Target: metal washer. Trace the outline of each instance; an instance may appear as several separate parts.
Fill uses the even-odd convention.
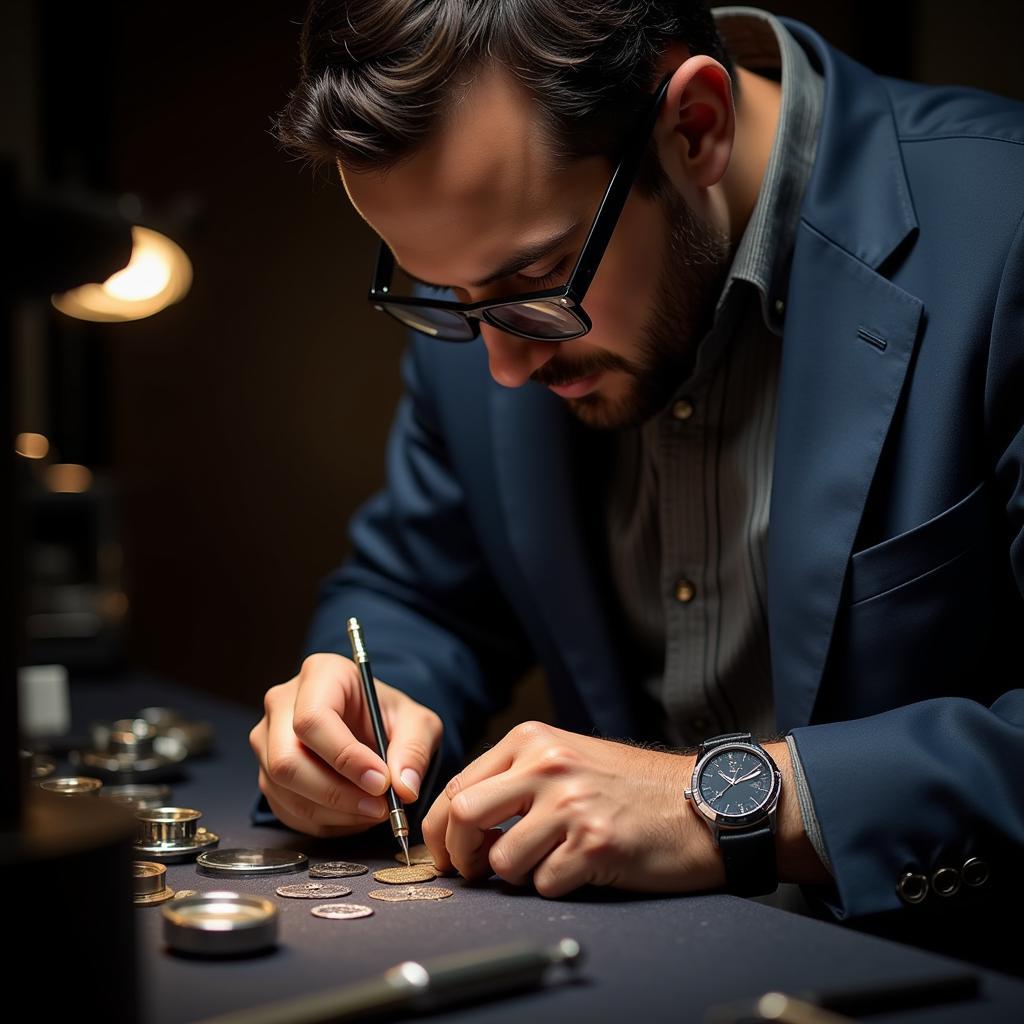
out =
[[[287,850],[234,848],[207,852],[199,855],[197,859],[197,871],[203,874],[223,877],[224,876],[268,875],[292,873],[303,871],[307,867],[308,857],[300,852]]]

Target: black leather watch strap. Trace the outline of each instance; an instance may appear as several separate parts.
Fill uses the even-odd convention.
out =
[[[725,743],[736,742],[752,742],[752,735],[748,732],[739,732],[731,734],[724,734],[707,739],[700,744],[698,755],[698,759],[710,750]]]
[[[719,836],[719,847],[722,855],[729,893],[741,896],[757,896],[774,892],[778,886],[778,876],[774,835],[767,824],[755,831],[732,834],[723,830]]]

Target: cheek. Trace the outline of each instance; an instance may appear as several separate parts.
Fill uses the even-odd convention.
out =
[[[665,227],[662,211],[656,203],[630,196],[584,302],[594,326],[590,336],[599,347],[620,351],[634,346],[648,318],[662,268]]]

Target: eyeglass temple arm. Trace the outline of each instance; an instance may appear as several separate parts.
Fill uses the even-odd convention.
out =
[[[648,148],[649,142],[658,118],[662,102],[672,76],[670,72],[659,84],[647,115],[627,145],[624,156],[620,161],[606,191],[580,255],[578,266],[571,283],[580,296],[587,290],[599,265]]]
[[[371,298],[375,293],[388,292],[395,262],[394,256],[387,244],[381,239],[379,245],[376,265],[373,277],[373,282],[371,290]]]

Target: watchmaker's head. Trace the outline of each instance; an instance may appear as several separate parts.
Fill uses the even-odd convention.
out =
[[[705,3],[667,0],[313,0],[303,25],[300,81],[278,121],[278,136],[285,147],[319,165],[336,166],[354,206],[393,253],[398,270],[448,291],[437,298],[476,303],[561,287],[574,268],[612,174],[629,144],[641,155],[635,180],[582,305],[593,327],[572,340],[528,340],[511,331],[539,329],[530,315],[465,320],[470,332],[479,326],[495,381],[514,388],[531,380],[555,389],[586,424],[612,429],[641,422],[662,407],[691,363],[693,345],[706,327],[731,254],[727,218],[711,191],[728,167],[736,124],[731,65]],[[649,133],[637,136],[664,76],[671,76]]]

